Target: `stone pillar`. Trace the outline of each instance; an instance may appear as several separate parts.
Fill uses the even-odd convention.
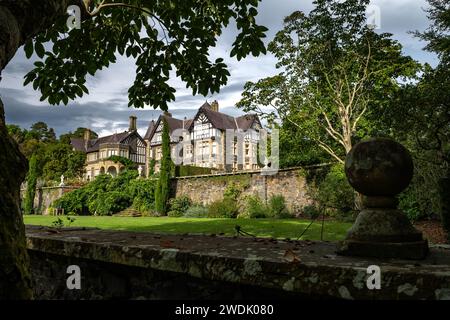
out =
[[[415,229],[404,213],[397,208],[398,201],[396,196],[408,186],[413,176],[413,163],[410,154],[403,146],[392,140],[383,138],[376,138],[361,142],[354,146],[347,156],[345,163],[345,171],[349,182],[356,191],[363,195],[363,208],[349,232],[345,240],[338,244],[338,253],[343,255],[375,257],[380,258],[420,259],[425,258],[428,251],[428,242],[422,238],[422,233]]]

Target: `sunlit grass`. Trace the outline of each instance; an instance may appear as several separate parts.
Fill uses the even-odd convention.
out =
[[[235,226],[238,225],[245,231],[260,237],[268,237],[297,239],[311,222],[310,220],[290,219],[223,219],[201,218],[182,218],[160,217],[145,217],[135,218],[131,217],[87,216],[77,216],[75,221],[69,226],[95,227],[105,229],[170,233],[192,233],[236,235]],[[332,221],[326,221],[324,227],[323,240],[330,241],[334,241],[343,239],[351,224],[347,223]],[[38,225],[50,226],[57,218],[53,216],[24,216],[25,224]],[[320,240],[321,230],[321,221],[315,221],[301,239],[316,240]],[[66,218],[62,217],[63,221],[67,224]]]

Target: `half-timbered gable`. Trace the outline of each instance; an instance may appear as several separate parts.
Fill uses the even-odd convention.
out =
[[[186,119],[182,120],[176,119],[167,114],[160,116],[156,122],[152,121],[149,126],[145,139],[148,144],[148,159],[155,159],[157,163],[161,157],[161,149],[162,117],[166,118],[171,135],[172,152],[174,152],[175,146],[179,141],[183,141],[183,147],[181,156],[184,164],[207,167],[220,171],[251,169],[257,169],[256,155],[257,143],[259,139],[259,131],[262,127],[257,115],[246,115],[236,118],[217,111],[220,109],[216,101],[211,104],[207,102],[200,107],[193,119]],[[226,152],[225,145],[226,134],[228,129],[244,133],[246,144],[238,149],[237,142],[232,151],[234,162],[229,168],[226,168],[225,163]],[[238,167],[237,160],[239,156],[243,156],[244,151],[249,153],[247,165]],[[187,135],[183,134],[182,139],[171,134],[177,129],[183,129],[187,131]],[[158,171],[158,164],[155,164],[155,171]]]

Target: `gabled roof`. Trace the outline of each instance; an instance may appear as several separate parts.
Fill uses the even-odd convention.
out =
[[[91,152],[98,151],[101,144],[108,143],[123,143],[130,135],[136,134],[138,138],[142,139],[139,134],[135,131],[130,132],[126,131],[124,132],[115,134],[94,139],[90,139],[86,145],[84,138],[71,138],[71,144],[74,148],[76,150],[88,153]]]
[[[256,121],[260,126],[261,124],[258,117],[256,114],[249,114],[234,118],[234,117],[228,115],[211,109],[211,105],[206,101],[198,110],[194,118],[182,120],[174,118],[168,115],[161,115],[156,122],[151,121],[144,139],[147,140],[151,140],[159,125],[162,119],[165,118],[169,126],[170,135],[175,129],[185,129],[191,131],[195,122],[201,114],[204,114],[215,128],[222,130],[231,129],[241,129],[245,131],[251,128]]]
[[[206,103],[201,106],[198,111],[191,124],[189,128],[190,130],[198,116],[203,113],[210,120],[212,124],[215,128],[223,130],[230,129],[237,129],[235,119],[233,117],[220,112],[214,111],[211,108],[210,104],[206,102]]]
[[[177,119],[167,115],[160,115],[157,121],[155,123],[153,120],[151,121],[148,129],[144,139],[147,140],[151,140],[151,139],[159,126],[163,118],[165,118],[168,124],[169,128],[169,132],[171,135],[173,131],[177,129],[182,129],[183,127],[183,120]],[[184,128],[187,128],[186,125],[187,122],[193,120],[187,120],[185,121],[184,122]]]
[[[259,119],[259,117],[255,114],[248,114],[236,118],[236,121],[238,125],[239,129],[241,129],[245,131],[251,128],[255,121],[261,126]]]
[[[154,127],[155,127],[155,122],[153,119],[150,123],[148,128],[144,137],[144,140],[149,140]]]

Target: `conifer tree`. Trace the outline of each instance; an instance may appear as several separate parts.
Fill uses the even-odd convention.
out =
[[[155,209],[159,214],[164,215],[167,213],[167,206],[169,198],[170,186],[171,159],[170,150],[170,140],[169,129],[167,121],[164,117],[163,119],[162,144],[162,156],[160,166],[160,172],[157,186],[155,194]]]
[[[26,195],[24,201],[24,208],[25,214],[34,214],[34,200],[35,196],[38,177],[41,175],[41,165],[38,153],[34,153],[30,159],[29,164],[29,170],[27,176],[27,186]]]

